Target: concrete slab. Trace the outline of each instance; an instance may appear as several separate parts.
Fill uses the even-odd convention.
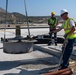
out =
[[[3,46],[2,42],[1,44],[0,42],[0,75],[41,75],[43,73],[47,72],[47,71],[55,68],[56,65],[57,67],[57,62],[55,62],[57,60],[59,60],[55,57],[53,57],[53,56],[43,52],[41,52],[37,50],[34,51],[29,53],[23,54],[8,54],[4,53],[2,48]],[[54,60],[52,59],[55,59],[55,61]]]
[[[54,45],[49,46],[46,44],[39,44],[35,45],[35,49],[36,48],[40,50],[45,51],[45,52],[56,56],[56,57],[60,57],[61,55],[62,50],[61,49],[62,45],[60,43],[58,46],[54,46]],[[75,55],[76,57],[76,46],[74,46],[74,49],[71,56],[72,59],[76,60]]]
[[[42,74],[47,72],[53,69],[57,68],[57,64],[59,60],[58,57],[55,57],[51,54],[48,54],[38,49],[36,49],[32,52],[24,54],[7,54],[3,52],[3,45],[0,41],[0,75],[42,75]],[[44,28],[40,29],[32,29],[30,30],[31,34],[32,35],[36,35],[47,34],[49,32],[49,28],[45,29],[47,28],[42,29]],[[15,29],[10,29],[6,30],[6,38],[11,38],[15,37]],[[25,37],[26,35],[27,37],[28,33],[27,29],[21,29],[21,36]],[[1,30],[0,33],[0,38],[3,37],[4,37],[4,33],[3,31],[5,30]],[[48,49],[46,48],[51,49],[47,47],[49,46],[44,45],[46,46],[42,49],[46,50]],[[62,36],[62,33],[64,32],[59,32],[60,36]],[[43,47],[44,46],[39,46],[39,48]],[[49,53],[49,51],[47,52]],[[52,50],[51,52],[53,52]]]

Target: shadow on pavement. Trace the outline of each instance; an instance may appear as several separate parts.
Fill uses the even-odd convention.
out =
[[[47,57],[45,58],[31,59],[25,60],[11,61],[4,61],[0,62],[0,71],[7,70],[11,70],[12,68],[16,68],[21,70],[19,74],[15,73],[11,73],[5,74],[3,75],[39,75],[39,72],[40,74],[43,73],[50,71],[48,70],[55,69],[55,66],[53,68],[52,65],[55,65],[57,64],[57,61],[55,61],[59,59],[53,58],[55,57]],[[34,68],[30,70],[32,71],[29,71],[29,70],[25,68],[26,69],[21,69],[23,68],[22,65],[25,65],[23,66],[27,65],[33,65],[31,64],[36,65],[40,65],[38,64],[42,65],[46,65],[50,66],[50,68],[46,67],[48,68],[38,69],[40,70],[35,70]],[[17,68],[20,66],[22,68]],[[56,60],[55,60],[53,59],[57,59]],[[32,67],[33,67],[34,66],[32,66]]]
[[[58,68],[56,67],[52,67],[50,68],[46,68],[39,70],[29,70],[31,71],[19,68],[16,69],[22,70],[19,72],[21,73],[13,73],[3,74],[6,75],[40,75],[48,72],[53,69],[57,70],[54,68]]]
[[[1,62],[0,63],[0,71],[3,70],[8,70],[16,67],[20,65],[20,62],[18,61],[3,61]]]
[[[3,74],[6,75],[19,75],[16,73],[10,73],[8,74]]]

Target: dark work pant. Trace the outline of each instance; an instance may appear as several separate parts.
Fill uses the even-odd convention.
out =
[[[76,39],[68,39],[68,42],[64,51],[63,58],[62,57],[63,63],[61,64],[62,68],[67,68],[69,65],[69,59],[71,54],[73,50],[74,43]]]
[[[50,43],[52,43],[52,34],[54,34],[54,37],[55,45],[57,45],[57,33],[50,33],[50,37],[51,39]],[[56,29],[52,30],[50,28],[50,32],[54,31]]]

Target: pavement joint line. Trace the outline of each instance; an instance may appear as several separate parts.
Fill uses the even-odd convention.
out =
[[[57,55],[53,52],[55,51],[51,51],[47,49],[40,46],[34,45],[34,49],[35,48],[40,51],[53,55],[58,58],[60,58],[60,54],[57,54]]]
[[[38,45],[35,45],[35,48],[37,48],[39,50],[49,54],[54,55],[56,57],[60,58],[61,55],[61,51],[57,49],[54,49],[54,48],[50,50],[50,49],[48,49],[48,47],[46,48],[45,47],[39,46]],[[74,54],[72,52],[71,57],[73,60],[76,60],[76,55]],[[55,50],[58,50],[60,52],[57,54],[55,51]],[[54,50],[53,49],[54,49]]]
[[[61,53],[61,50],[60,49],[52,48],[54,47],[49,47],[49,48],[60,51]],[[71,54],[76,56],[76,54],[72,54],[74,53]]]

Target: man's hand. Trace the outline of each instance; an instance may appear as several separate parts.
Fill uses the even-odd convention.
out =
[[[50,34],[54,32],[52,31],[50,32],[48,33]]]
[[[56,30],[55,30],[53,31],[52,32],[52,33],[56,33]]]
[[[56,26],[55,26],[52,28],[56,28]]]
[[[66,34],[65,33],[64,38],[67,38],[68,34]]]

